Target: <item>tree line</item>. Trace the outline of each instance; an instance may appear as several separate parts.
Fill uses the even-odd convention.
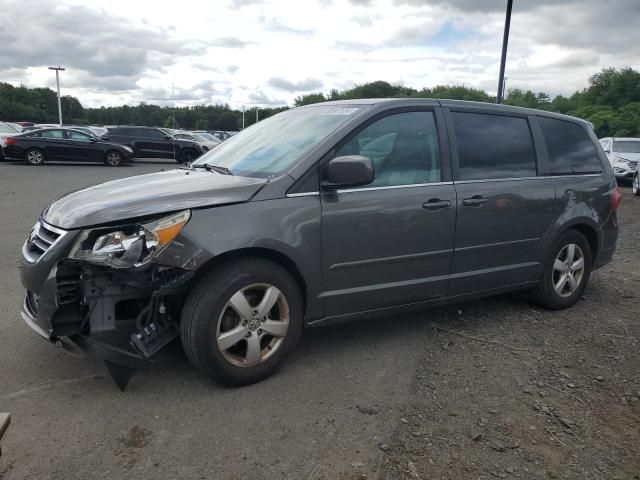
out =
[[[507,91],[504,104],[534,108],[571,115],[586,119],[592,123],[599,137],[612,136],[640,136],[640,72],[628,67],[620,69],[606,68],[588,78],[588,87],[569,96],[558,95],[552,98],[547,93],[513,88]],[[143,103],[135,106],[124,105],[113,107],[84,108],[78,99],[71,96],[62,96],[63,121],[68,124],[111,125],[138,125],[210,130],[239,130],[242,126],[242,111],[230,108],[228,104],[172,107]],[[326,101],[365,98],[405,97],[412,98],[444,98],[495,103],[495,97],[481,90],[462,85],[440,85],[430,88],[415,89],[382,81],[376,81],[340,91],[334,89],[326,93],[319,92],[298,96],[293,105],[299,106]],[[11,121],[33,121],[39,123],[57,123],[57,94],[49,88],[27,88],[23,86],[15,87],[6,83],[0,83],[0,119]],[[289,108],[284,106],[275,108],[259,108],[259,118],[262,119]],[[245,127],[255,122],[255,110],[246,110]]]

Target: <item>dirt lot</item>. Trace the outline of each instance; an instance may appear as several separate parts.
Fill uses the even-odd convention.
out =
[[[640,328],[637,321],[640,297],[636,287],[640,228],[640,198],[632,197],[627,186],[620,212],[621,236],[615,261],[594,274],[582,302],[568,311],[550,312],[532,306],[520,295],[503,296],[416,314],[308,330],[291,362],[273,378],[243,389],[230,389],[211,383],[192,369],[177,344],[165,359],[136,375],[124,395],[112,384],[102,365],[86,359],[71,357],[49,345],[26,327],[17,315],[23,292],[18,279],[17,260],[21,243],[43,206],[66,191],[106,180],[171,167],[161,163],[143,163],[115,170],[100,166],[47,166],[36,168],[0,163],[0,223],[3,227],[0,245],[0,406],[0,411],[11,411],[13,420],[0,462],[0,480],[47,479],[287,479],[296,480],[417,479],[640,479]]]
[[[615,261],[594,273],[581,302],[570,310],[551,312],[527,304],[520,295],[505,296],[433,311],[427,314],[433,333],[426,338],[416,372],[411,397],[392,437],[378,445],[382,452],[381,475],[383,479],[489,479],[493,478],[640,479],[640,294],[637,286],[639,278],[640,198],[634,198],[627,187],[619,215],[621,232]]]

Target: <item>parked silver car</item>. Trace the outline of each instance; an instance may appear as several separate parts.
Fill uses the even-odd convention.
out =
[[[218,146],[222,142],[215,137],[209,136],[205,136],[199,133],[184,131],[179,131],[172,136],[177,139],[188,140],[193,141],[199,144],[205,152],[210,150]]]
[[[615,176],[617,180],[629,180],[633,179],[637,169],[637,165],[640,158],[640,138],[608,137],[599,140],[613,168]]]

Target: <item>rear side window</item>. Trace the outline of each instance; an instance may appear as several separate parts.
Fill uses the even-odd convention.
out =
[[[454,127],[457,143],[459,162],[457,180],[473,180],[528,177],[536,176],[536,166],[535,153],[531,133],[526,119],[517,117],[478,113],[452,112]]]
[[[581,125],[567,121],[543,117],[539,117],[538,121],[543,132],[549,155],[551,173],[555,175],[564,174],[579,174],[600,173],[602,168],[596,148],[588,134]]]
[[[63,131],[61,130],[49,130],[41,132],[41,137],[46,138],[55,138],[60,139],[64,138]]]

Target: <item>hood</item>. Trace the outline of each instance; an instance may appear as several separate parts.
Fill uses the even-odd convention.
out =
[[[255,195],[269,180],[221,174],[204,170],[189,170],[181,169],[136,176],[104,183],[72,192],[53,202],[44,211],[42,215],[43,220],[52,225],[64,229],[74,229],[186,209],[242,202],[246,202]]]
[[[628,161],[636,161],[640,160],[640,153],[624,153],[612,152],[615,161],[616,158],[621,159]]]

